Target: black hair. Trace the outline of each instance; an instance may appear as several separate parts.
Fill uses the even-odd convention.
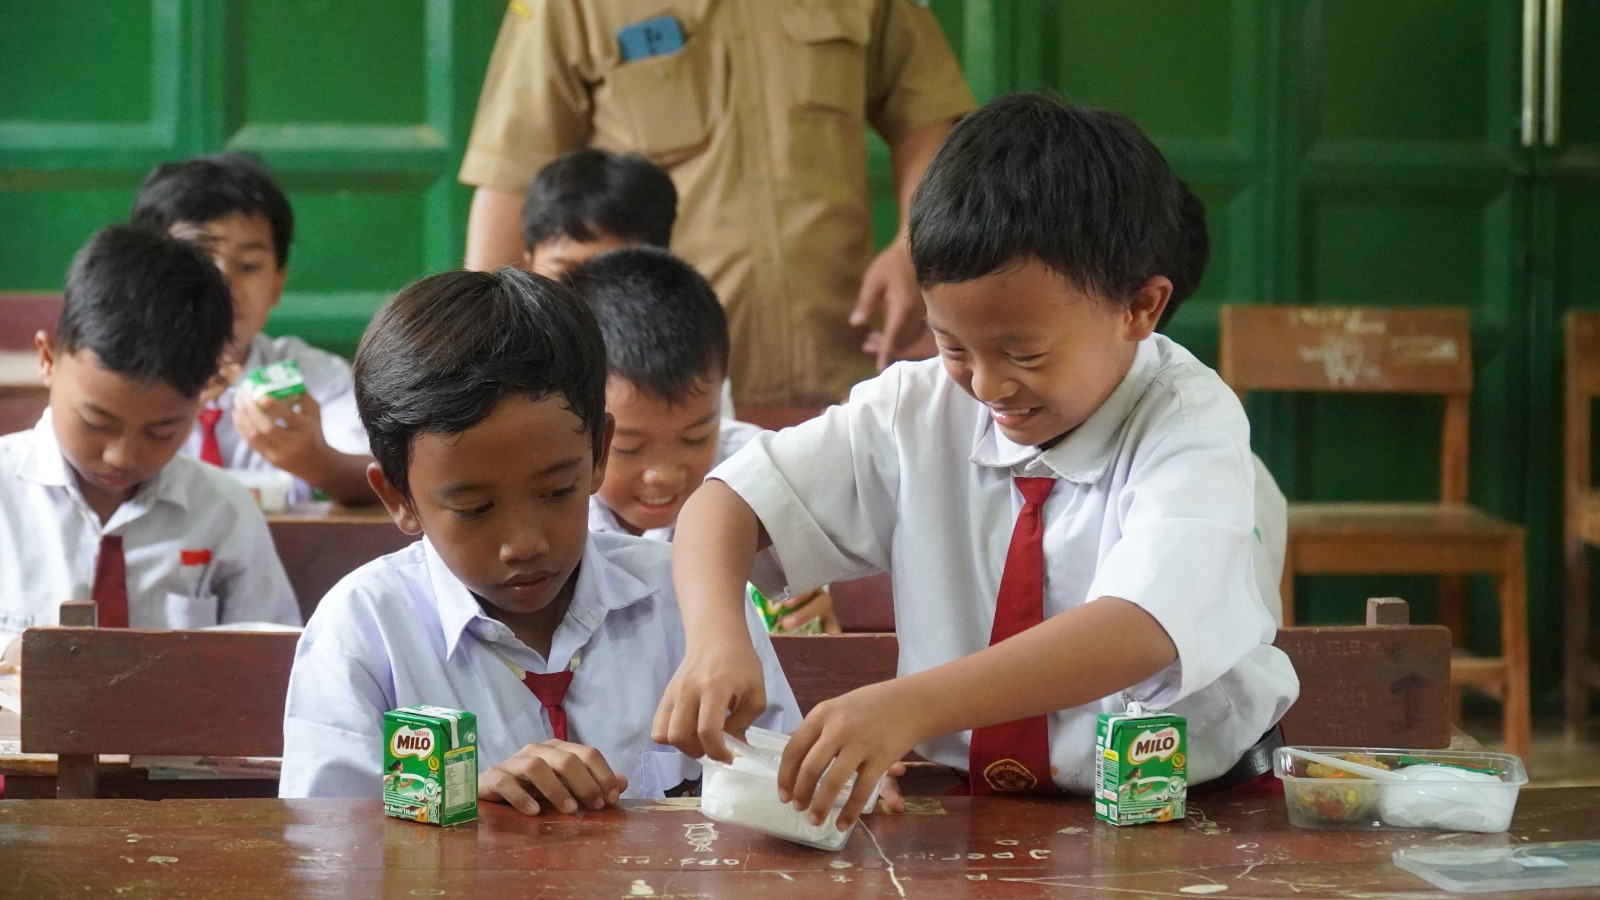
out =
[[[566,151],[539,171],[527,188],[522,213],[522,228],[525,247],[530,250],[559,236],[587,243],[605,234],[629,242],[668,247],[677,211],[677,193],[668,173],[638,153],[617,155],[587,146]]]
[[[1180,180],[1180,231],[1165,273],[1172,283],[1172,291],[1166,306],[1158,320],[1155,331],[1163,331],[1180,306],[1196,293],[1203,279],[1209,258],[1210,244],[1204,204],[1187,183]]]
[[[558,398],[577,416],[592,439],[595,461],[599,461],[604,441],[605,348],[594,314],[563,285],[512,266],[493,272],[452,271],[430,276],[405,287],[378,311],[360,340],[354,362],[355,400],[375,458],[387,480],[409,498],[409,469],[414,439],[423,434],[459,434],[486,419],[504,397]]]
[[[1178,192],[1175,178],[1162,154],[1133,121],[1117,112],[1073,105],[1049,95],[1024,93],[997,97],[960,121],[942,143],[916,190],[910,211],[910,246],[917,279],[922,286],[970,281],[1036,258],[1083,291],[1117,301],[1129,301],[1152,275],[1162,274],[1178,232]]]
[[[710,284],[693,267],[669,251],[650,247],[629,247],[600,254],[571,269],[565,277],[596,316],[605,340],[609,373],[671,404],[685,398],[708,373],[719,379],[726,375],[729,363],[730,341],[726,316]]]
[[[194,245],[161,232],[115,224],[95,232],[75,256],[67,275],[62,309],[56,328],[55,345],[59,354],[90,350],[104,368],[145,385],[164,380],[186,398],[195,398],[218,371],[220,358],[232,334],[233,308],[230,292],[218,269]]]
[[[179,222],[205,224],[237,213],[265,218],[270,225],[278,267],[286,267],[294,226],[293,215],[287,199],[265,164],[258,157],[242,152],[229,152],[160,164],[146,177],[135,199],[131,217],[134,224],[164,232]]]

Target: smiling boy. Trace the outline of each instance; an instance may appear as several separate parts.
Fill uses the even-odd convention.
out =
[[[588,534],[588,502],[603,480],[613,425],[605,410],[605,351],[595,317],[564,286],[516,268],[492,273],[445,272],[408,286],[380,310],[361,341],[355,364],[358,404],[376,457],[368,478],[399,528],[424,540],[362,567],[338,583],[320,603],[300,642],[288,692],[281,796],[375,796],[381,785],[382,712],[417,703],[471,710],[478,716],[479,797],[508,802],[531,816],[546,807],[569,812],[616,803],[619,797],[659,797],[699,778],[697,760],[649,740],[650,717],[686,643],[670,584],[668,545],[624,535]],[[778,702],[764,715],[765,726],[786,730],[798,721],[793,698],[758,619],[746,612],[745,626]]]
[[[37,334],[41,376],[49,391],[49,407],[33,430],[0,437],[0,648],[12,648],[23,629],[57,624],[60,604],[69,599],[96,599],[102,624],[149,628],[196,628],[227,622],[265,621],[298,626],[297,605],[263,519],[243,488],[216,470],[178,455],[228,336],[232,317],[227,288],[213,267],[194,247],[175,238],[116,225],[96,233],[74,259],[64,291],[63,308],[54,334]],[[182,332],[164,326],[173,320],[188,323]]]
[[[936,155],[911,204],[911,251],[941,358],[892,367],[815,421],[752,441],[689,500],[679,518],[674,570],[691,647],[656,716],[654,736],[689,751],[726,758],[721,732],[739,730],[765,702],[758,669],[737,627],[742,576],[754,554],[771,543],[792,588],[888,570],[893,578],[901,676],[817,705],[788,745],[779,774],[779,794],[820,821],[849,775],[860,776],[838,822],[846,828],[864,805],[866,786],[914,746],[927,759],[967,772],[972,792],[1091,790],[1097,714],[1124,711],[1130,701],[1187,716],[1193,779],[1227,784],[1261,775],[1254,747],[1269,745],[1298,685],[1258,594],[1252,563],[1253,477],[1246,418],[1231,390],[1184,349],[1153,331],[1172,289],[1164,272],[1179,229],[1177,181],[1153,143],[1126,117],[1037,95],[999,97],[959,123]]]

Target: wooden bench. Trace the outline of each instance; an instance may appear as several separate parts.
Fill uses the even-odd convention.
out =
[[[30,628],[23,635],[24,702],[21,717],[21,747],[24,753],[57,753],[57,796],[64,799],[96,797],[99,793],[99,754],[237,757],[277,757],[282,755],[284,705],[298,634],[285,632],[163,631],[85,627]],[[92,618],[92,602],[64,604],[63,618],[82,620],[84,607]]]
[[[276,551],[283,564],[298,602],[303,620],[307,620],[327,591],[342,578],[365,563],[414,543],[419,537],[400,532],[381,505],[358,508],[338,508],[325,515],[269,515],[268,524]]]
[[[1448,629],[1440,625],[1409,625],[1407,604],[1394,598],[1369,599],[1367,626],[1315,626],[1280,628],[1274,644],[1287,654],[1301,679],[1300,697],[1281,721],[1286,742],[1308,745],[1395,747],[1435,750],[1451,746],[1450,697],[1451,638]],[[773,636],[773,644],[803,715],[822,701],[857,688],[896,677],[899,644],[894,634],[846,634],[821,636]]]

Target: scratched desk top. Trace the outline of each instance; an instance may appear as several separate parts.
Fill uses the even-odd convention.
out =
[[[1600,788],[1524,790],[1510,834],[1446,834],[1422,831],[1309,831],[1288,826],[1280,796],[1193,797],[1189,821],[1118,829],[1095,821],[1085,800],[917,799],[913,815],[871,815],[839,854],[810,850],[703,817],[692,801],[642,801],[598,813],[524,818],[500,804],[483,804],[478,822],[444,829],[384,817],[377,800],[0,801],[0,856],[9,875],[0,893],[28,896],[93,891],[121,896],[246,895],[350,897],[376,895],[595,897],[760,897],[764,900],[818,897],[1294,897],[1444,896],[1390,862],[1392,850],[1408,846],[1487,846],[1600,837]]]

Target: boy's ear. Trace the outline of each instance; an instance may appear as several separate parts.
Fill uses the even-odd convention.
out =
[[[590,494],[598,493],[603,483],[609,458],[609,450],[615,431],[615,419],[610,413],[606,412],[599,455],[594,467]]]
[[[396,525],[405,534],[414,535],[422,533],[422,526],[411,501],[383,475],[380,464],[373,462],[368,465],[366,472],[368,482],[382,502]]]
[[[1173,284],[1166,276],[1155,275],[1147,279],[1135,295],[1127,309],[1128,316],[1126,337],[1134,342],[1143,341],[1153,333],[1171,296]]]
[[[55,361],[55,349],[52,335],[43,330],[38,330],[35,336],[35,342],[39,355],[39,371],[42,384],[47,387],[51,386]]]

